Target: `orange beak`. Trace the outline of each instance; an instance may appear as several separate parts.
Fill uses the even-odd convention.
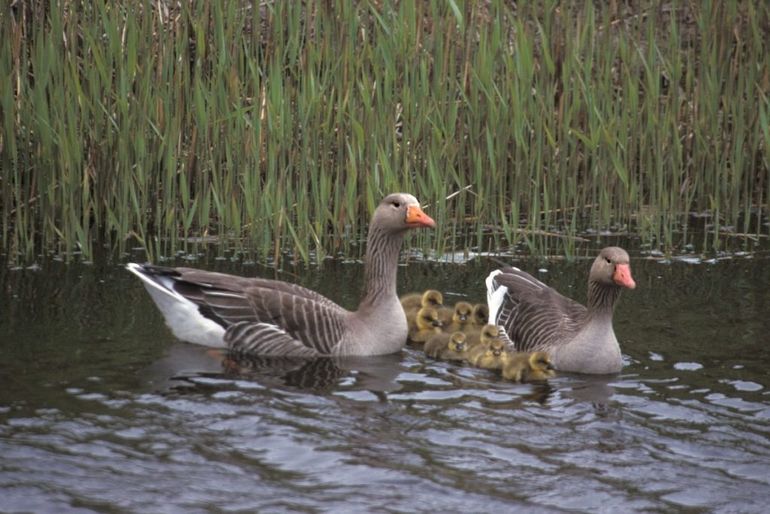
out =
[[[406,222],[408,227],[413,228],[425,227],[434,228],[436,225],[434,220],[422,211],[419,205],[412,205],[407,207]]]
[[[634,280],[631,275],[630,264],[617,264],[613,276],[613,280],[617,285],[631,289],[634,289],[636,285]]]

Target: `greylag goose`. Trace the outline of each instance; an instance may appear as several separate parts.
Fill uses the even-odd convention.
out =
[[[506,341],[500,338],[500,333],[496,331],[497,327],[489,325],[495,329],[494,336],[486,335],[493,333],[486,328],[482,331],[480,343],[471,348],[468,352],[468,362],[474,366],[480,368],[498,370],[502,368],[506,361],[508,354]]]
[[[556,370],[595,374],[618,373],[622,368],[622,356],[612,325],[613,310],[623,288],[634,289],[635,283],[632,276],[627,252],[619,247],[608,247],[602,249],[591,268],[588,280],[588,302],[586,307],[562,295],[525,272],[513,267],[493,271],[486,280],[490,322],[503,327],[517,351],[548,351]]]
[[[516,353],[509,353],[505,363],[502,369],[502,374],[505,379],[517,382],[523,382],[544,381],[556,375],[547,352],[518,352]]]
[[[465,359],[466,341],[466,336],[463,332],[458,331],[451,333],[442,333],[431,336],[427,341],[424,347],[424,351],[427,356],[443,360],[457,360],[461,361]]]
[[[416,198],[410,194],[397,193],[385,197],[376,208],[369,226],[365,267],[363,297],[356,312],[347,311],[322,295],[295,284],[259,278],[247,278],[188,268],[172,268],[143,264],[129,263],[127,268],[141,279],[176,337],[189,342],[216,347],[226,347],[235,352],[258,355],[310,357],[328,355],[377,355],[397,352],[405,345],[408,330],[405,316],[396,292],[397,263],[402,241],[409,228],[435,227],[435,222],[422,211]]]
[[[473,307],[469,302],[461,301],[456,303],[452,309],[447,308],[445,307],[439,310],[439,316],[443,324],[444,330],[449,333],[462,330],[472,324],[472,311]]]
[[[415,318],[415,322],[414,326],[409,328],[408,335],[409,340],[416,343],[424,343],[432,336],[441,332],[442,323],[439,318],[438,311],[432,307],[423,307],[418,312]]]

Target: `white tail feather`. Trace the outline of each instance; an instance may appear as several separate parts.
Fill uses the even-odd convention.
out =
[[[487,289],[487,302],[489,310],[489,316],[488,323],[490,324],[497,325],[497,321],[498,313],[501,307],[508,289],[503,286],[495,286],[494,277],[503,272],[500,270],[495,270],[489,274],[485,281]]]
[[[167,277],[146,274],[141,265],[134,263],[128,263],[126,268],[140,278],[151,297],[163,315],[167,325],[176,337],[182,340],[201,345],[213,347],[225,347],[223,336],[225,331],[223,327],[200,314],[198,308],[195,304],[172,289],[173,280]]]

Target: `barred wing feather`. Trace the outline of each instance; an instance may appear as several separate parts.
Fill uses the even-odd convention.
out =
[[[496,319],[490,321],[503,327],[518,351],[534,351],[546,349],[558,343],[568,335],[573,334],[578,330],[581,322],[587,312],[585,307],[561,294],[525,272],[513,267],[504,269],[493,277],[492,286],[497,294],[503,298],[496,312]],[[505,289],[504,294],[500,295],[500,287]]]

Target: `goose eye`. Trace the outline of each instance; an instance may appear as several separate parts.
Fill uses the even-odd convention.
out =
[[[611,259],[609,258],[605,258],[605,261],[609,264],[611,264]]]
[[[393,204],[394,207],[399,208],[400,208],[401,204],[400,202],[396,201],[394,201]]]

